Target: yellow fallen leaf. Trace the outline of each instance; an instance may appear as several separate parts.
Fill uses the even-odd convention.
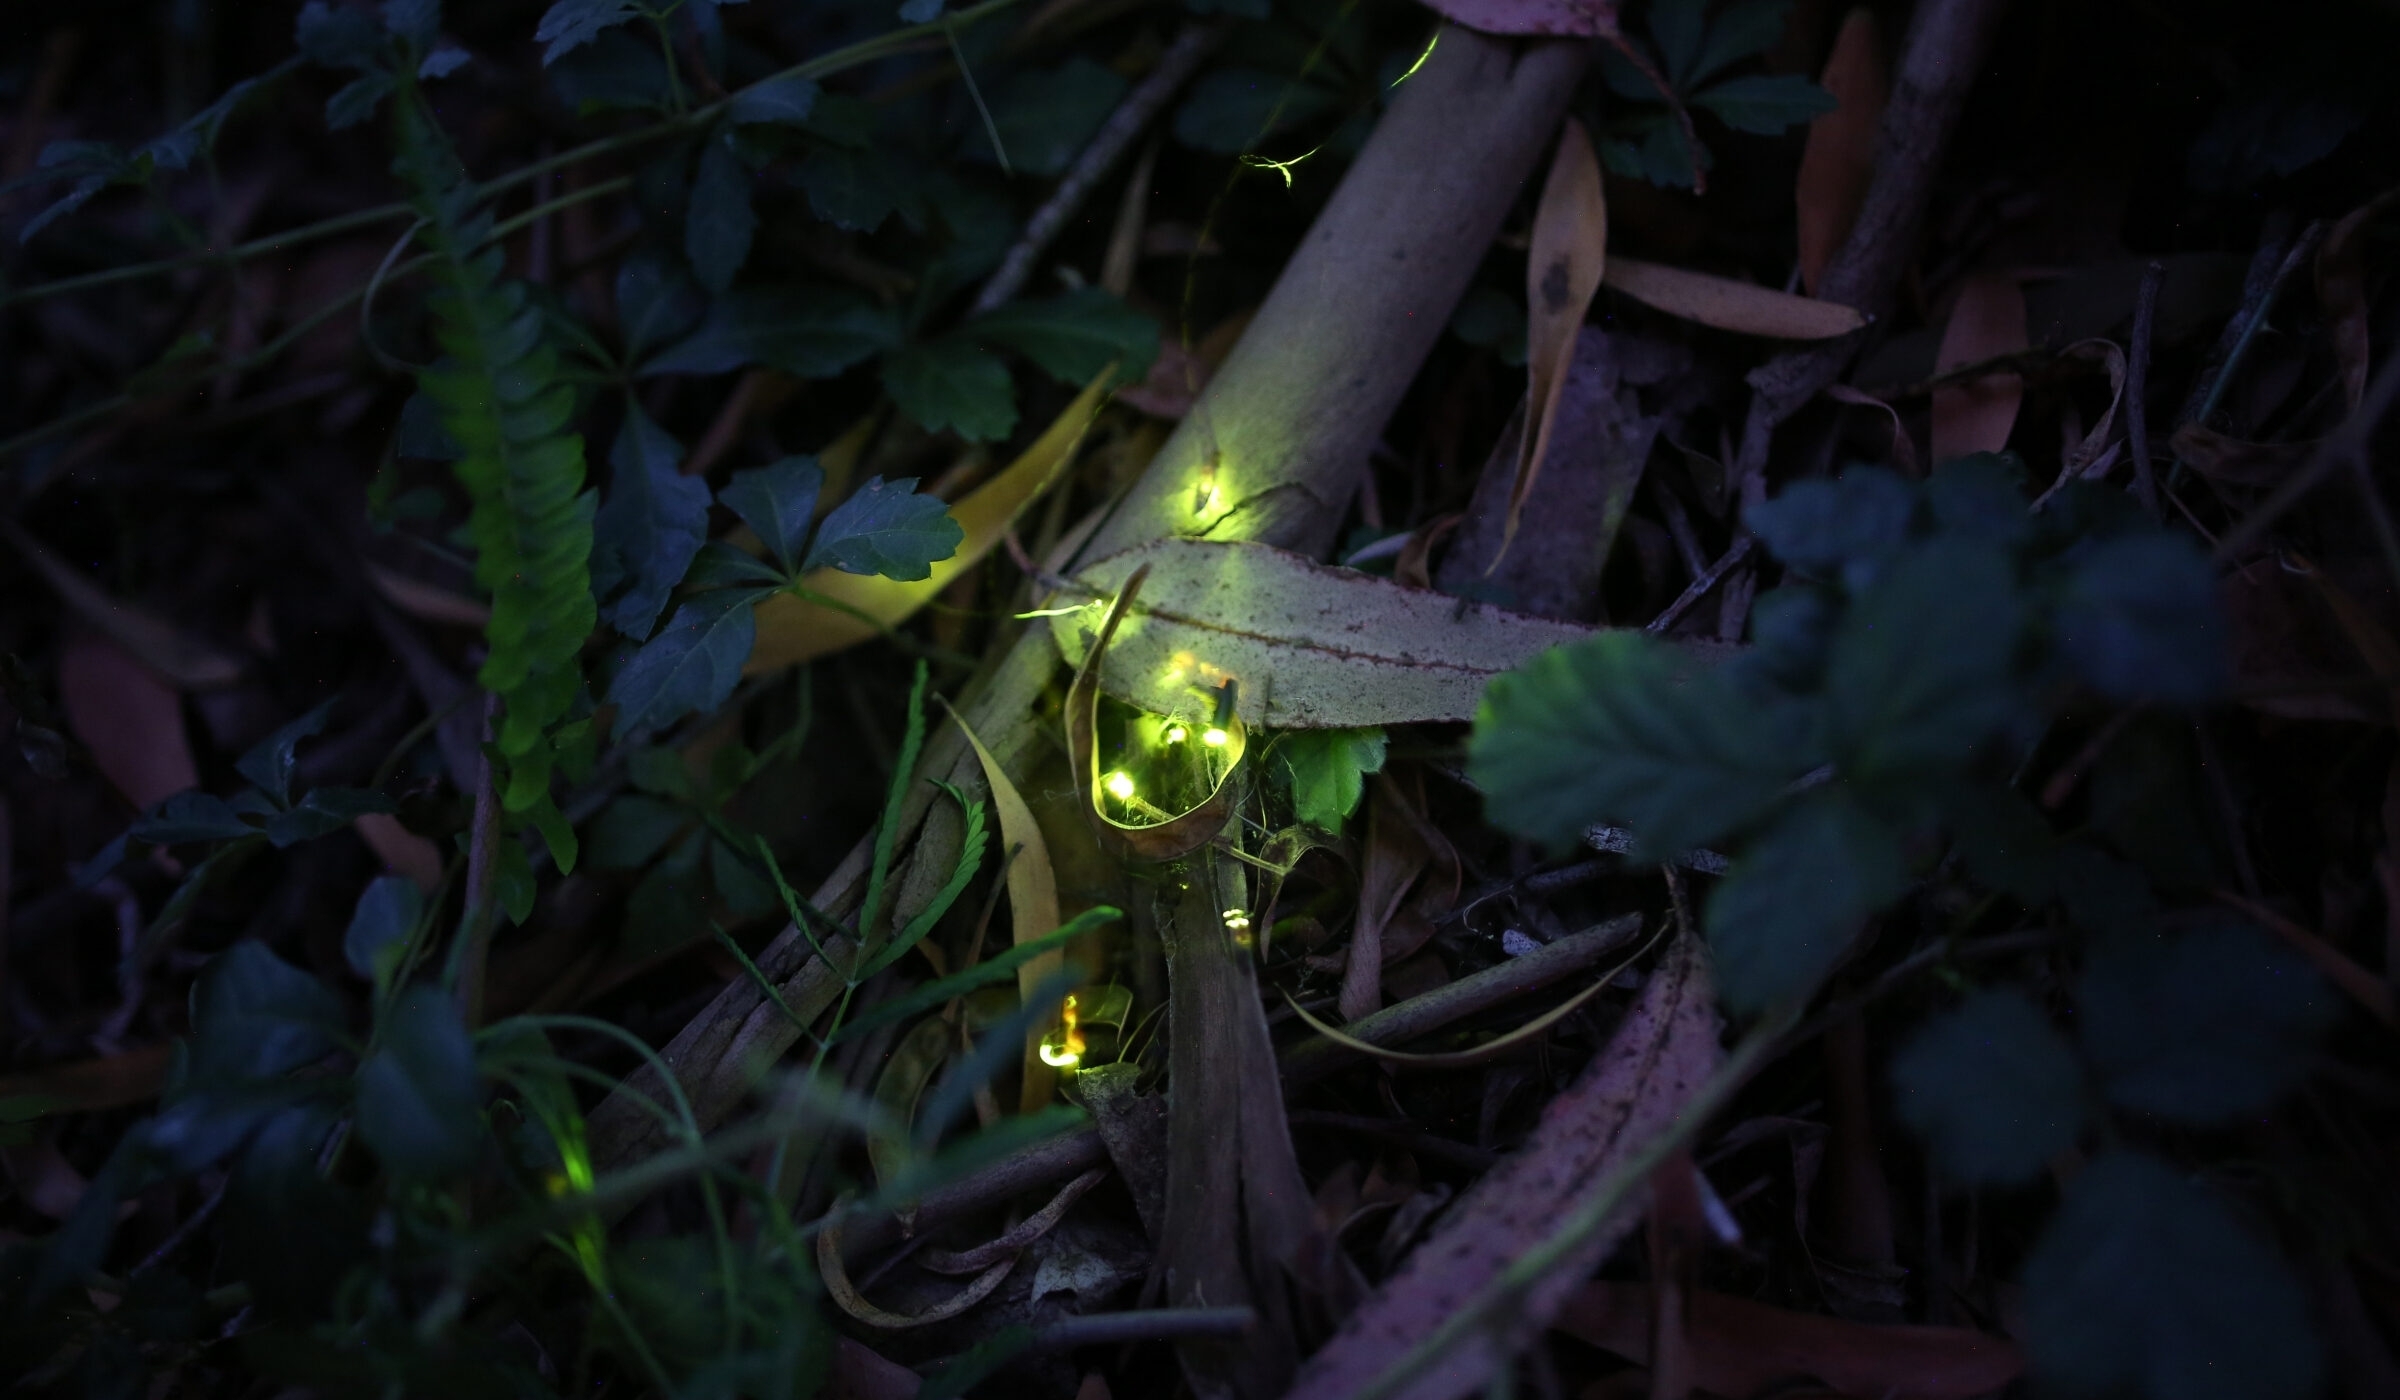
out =
[[[1003,848],[1015,852],[1005,868],[1014,942],[1021,944],[1038,939],[1056,930],[1061,922],[1055,872],[1047,844],[1036,817],[1006,772],[966,722],[953,711],[953,717],[976,754],[991,791],[992,804],[1000,825]],[[1039,1046],[1051,1027],[1038,1023],[1027,1028],[1021,1110],[1030,1113],[1050,1102],[1053,1082],[1051,1067],[1040,1057]],[[1031,998],[1037,988],[1063,965],[1063,952],[1053,951],[1029,960],[1016,970],[1021,997]]]
[[[1603,279],[1603,284],[1669,315],[1737,333],[1792,340],[1828,339],[1857,330],[1867,321],[1855,308],[1789,294],[1759,285],[1625,257],[1610,258]]]
[[[950,508],[965,533],[956,555],[934,564],[929,578],[907,582],[822,568],[804,576],[803,585],[835,607],[782,593],[768,599],[756,609],[756,639],[745,673],[754,674],[806,662],[869,640],[908,617],[989,552],[1026,505],[1039,496],[1059,476],[1114,381],[1113,365],[1086,387],[1030,446],[1004,470]]]

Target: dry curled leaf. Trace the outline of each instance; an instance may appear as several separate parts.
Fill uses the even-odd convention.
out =
[[[1609,259],[1602,283],[1665,314],[1736,333],[1779,339],[1806,340],[1828,339],[1853,332],[1866,324],[1866,317],[1855,309],[1832,302],[1798,296],[1750,283],[1620,256]]]
[[[167,796],[199,786],[196,762],[186,736],[179,693],[119,645],[105,636],[78,630],[68,636],[58,660],[59,703],[69,727],[91,752],[94,763],[135,808],[147,810]]]
[[[1580,329],[1603,275],[1607,240],[1607,211],[1597,158],[1580,121],[1565,120],[1533,226],[1527,272],[1528,337],[1528,404],[1534,416],[1531,430],[1521,436],[1499,547],[1485,573],[1496,570],[1518,531],[1522,511],[1549,451]]]
[[[1836,99],[1836,107],[1811,121],[1795,187],[1799,270],[1802,287],[1813,294],[1821,274],[1850,234],[1873,176],[1878,129],[1889,92],[1888,61],[1873,11],[1859,6],[1846,15],[1822,74],[1821,85]]]
[[[816,1236],[815,1248],[819,1270],[828,1294],[848,1315],[869,1326],[885,1330],[900,1330],[928,1325],[960,1315],[990,1296],[1013,1268],[1018,1257],[1013,1253],[992,1266],[947,1300],[919,1314],[902,1315],[889,1312],[867,1301],[848,1277],[841,1251],[841,1227],[838,1217],[828,1221]]]
[[[1336,728],[1471,719],[1488,680],[1555,645],[1592,635],[1588,627],[1525,616],[1414,589],[1361,572],[1327,566],[1286,550],[1241,543],[1169,538],[1094,562],[1077,579],[1094,596],[1109,596],[1139,567],[1149,571],[1141,602],[1115,639],[1099,676],[1103,691],[1140,708],[1164,713],[1183,698],[1187,676],[1202,665],[1239,681],[1238,712],[1247,723],[1275,728]],[[1051,618],[1052,637],[1071,663],[1084,660],[1090,608]]]
[[[1015,852],[1006,873],[1014,942],[1021,944],[1043,937],[1059,927],[1061,920],[1055,868],[1039,822],[1010,777],[961,715],[952,714],[975,753],[990,790],[1004,849]],[[1021,1109],[1027,1113],[1049,1102],[1054,1082],[1050,1067],[1039,1057],[1039,1044],[1051,1025],[1045,1020],[1027,1027]],[[1031,999],[1036,989],[1063,966],[1063,952],[1050,952],[1019,966],[1017,978],[1021,998]]]
[[[1942,336],[1934,367],[1938,375],[2024,350],[2029,343],[2024,295],[2013,274],[1977,273],[1965,280]],[[1961,382],[1938,385],[1932,393],[1930,445],[1936,463],[1979,452],[1996,452],[2005,448],[2023,399],[2023,381],[2017,373],[2002,369]]]
[[[2341,218],[2327,234],[2316,255],[2314,273],[2319,302],[2326,315],[2327,326],[2348,408],[2355,411],[2362,401],[2370,368],[2367,271],[2364,258],[2366,236],[2375,222],[2400,206],[2400,187],[2384,193]]]

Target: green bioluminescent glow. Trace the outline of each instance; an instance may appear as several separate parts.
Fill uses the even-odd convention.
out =
[[[1317,153],[1321,146],[1288,159],[1280,161],[1253,153],[1244,155],[1240,158],[1242,164],[1255,168],[1274,170],[1281,175],[1288,190],[1293,184],[1292,168]]]
[[[1438,28],[1430,38],[1423,50],[1409,68],[1391,83],[1390,87],[1396,88],[1418,72],[1433,53],[1439,37]]]

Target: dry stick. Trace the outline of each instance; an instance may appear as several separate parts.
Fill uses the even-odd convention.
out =
[[[2220,565],[2237,562],[2256,546],[2274,523],[2336,471],[2348,469],[2365,477],[2371,467],[2372,438],[2400,395],[2400,357],[2392,357],[2377,374],[2351,417],[2319,446],[2314,456],[2219,540],[2213,556]]]
[[[990,311],[1021,293],[1035,266],[1094,187],[1221,40],[1226,30],[1221,23],[1190,23],[1182,29],[1147,77],[1118,105],[1026,226],[1025,231],[975,298],[970,314]]]
[[[1641,915],[1630,913],[1559,939],[1539,949],[1366,1016],[1343,1029],[1356,1039],[1383,1046],[1403,1044],[1461,1019],[1531,993],[1590,968],[1633,941],[1640,934]],[[1318,1035],[1297,1044],[1281,1056],[1284,1082],[1295,1089],[1362,1059],[1362,1053]]]
[[[1926,0],[1917,10],[1879,131],[1875,174],[1851,233],[1820,280],[1817,295],[1879,319],[1891,312],[1903,271],[1917,241],[1937,171],[1975,76],[1981,71],[2002,9],[2001,0]],[[1733,475],[1746,503],[1763,499],[1765,466],[1775,428],[1839,376],[1859,347],[1860,337],[1853,335],[1784,353],[1748,376],[1754,390]]]
[[[476,765],[475,788],[466,890],[457,951],[456,1000],[468,1028],[481,1026],[491,926],[489,907],[500,839],[500,807],[489,751],[500,707],[498,693],[487,692],[482,727],[482,745]]]
[[[1130,1342],[1206,1336],[1239,1336],[1256,1324],[1256,1314],[1247,1307],[1192,1307],[1091,1314],[1069,1317],[1036,1331],[1029,1349],[1040,1353]]]
[[[2145,265],[2137,293],[2132,330],[2132,344],[2125,388],[2129,445],[2134,458],[2135,481],[2142,504],[2154,519],[2162,517],[2162,507],[2151,454],[2146,415],[2147,380],[2153,353],[2157,301],[2164,276],[2163,263],[2154,260]]]
[[[1729,572],[1747,557],[1755,542],[1754,537],[1744,533],[1736,539],[1723,556],[1694,579],[1681,594],[1645,626],[1644,631],[1662,634],[1703,598]]]
[[[2329,226],[2324,220],[2312,221],[2291,243],[2264,286],[2252,288],[2243,308],[2228,329],[2234,340],[2205,386],[2194,389],[2197,406],[2188,412],[2186,421],[2206,427],[2214,417],[2285,286],[2300,266],[2311,261]],[[2182,483],[2187,465],[2178,454],[2167,479],[2170,490]]]

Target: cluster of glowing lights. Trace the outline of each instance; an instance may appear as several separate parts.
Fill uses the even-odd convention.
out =
[[[1229,732],[1220,727],[1210,726],[1201,733],[1201,742],[1210,747],[1223,748],[1230,740]],[[1171,745],[1181,744],[1188,741],[1190,733],[1187,727],[1181,724],[1173,724],[1167,728],[1162,737],[1165,743]],[[1129,791],[1115,794],[1121,798],[1129,795]],[[1124,775],[1115,773],[1112,778]],[[1111,791],[1115,791],[1112,784]]]
[[[1103,780],[1103,787],[1112,796],[1121,801],[1131,801],[1136,794],[1136,785],[1131,775],[1121,770],[1109,772]]]
[[[1071,1069],[1076,1067],[1087,1047],[1078,1027],[1078,1008],[1076,996],[1068,995],[1062,1004],[1060,1025],[1043,1038],[1037,1050],[1042,1061],[1053,1068]]]

